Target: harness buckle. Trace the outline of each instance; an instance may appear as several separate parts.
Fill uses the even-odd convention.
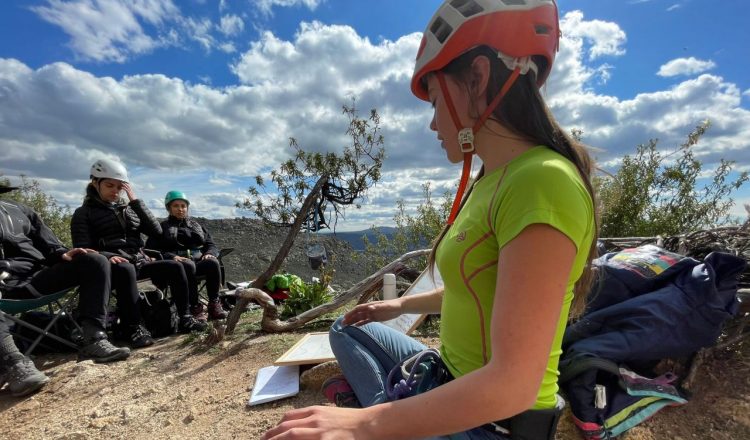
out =
[[[466,153],[472,152],[475,150],[474,143],[474,136],[473,132],[471,128],[464,128],[458,132],[458,140],[461,152]]]

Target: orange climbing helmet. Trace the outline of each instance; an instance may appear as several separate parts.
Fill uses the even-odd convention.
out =
[[[537,85],[541,86],[549,75],[559,44],[558,8],[554,0],[445,0],[430,21],[422,37],[411,82],[411,90],[418,98],[427,101],[428,95],[422,80],[426,74],[440,70],[460,55],[477,46],[486,45],[498,51],[498,55],[511,71],[520,66],[520,73],[524,74],[531,70],[536,72]]]

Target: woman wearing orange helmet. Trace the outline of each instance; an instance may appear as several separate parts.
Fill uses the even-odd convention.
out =
[[[563,333],[569,315],[582,310],[591,279],[589,264],[595,253],[597,226],[590,175],[593,165],[586,151],[566,135],[550,114],[538,90],[550,73],[559,41],[558,9],[553,0],[445,0],[429,23],[419,49],[410,88],[418,98],[431,102],[435,112],[430,124],[451,163],[464,162],[463,172],[449,220],[433,247],[430,263],[438,265],[445,289],[357,306],[331,326],[330,341],[345,377],[329,381],[323,392],[340,406],[362,406],[362,409],[318,407],[289,411],[278,426],[266,433],[265,439],[323,438],[406,439],[440,436],[457,439],[552,438],[562,403],[557,393],[557,371]],[[441,313],[440,350],[430,352],[421,344],[379,323],[406,313]],[[483,165],[467,190],[473,155],[479,156]]]

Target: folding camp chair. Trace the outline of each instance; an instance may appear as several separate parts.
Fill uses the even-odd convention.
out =
[[[32,331],[38,335],[35,339],[31,339],[17,331],[13,332],[16,337],[31,343],[23,354],[27,356],[38,346],[48,347],[41,341],[46,337],[77,351],[80,347],[73,342],[56,335],[50,331],[60,319],[68,319],[82,336],[82,329],[69,312],[78,297],[78,292],[67,295],[76,288],[69,288],[53,294],[31,299],[8,299],[0,298],[0,313],[13,322]],[[38,327],[20,318],[20,314],[46,306],[52,318],[44,328]],[[57,311],[54,310],[53,305],[57,305]]]

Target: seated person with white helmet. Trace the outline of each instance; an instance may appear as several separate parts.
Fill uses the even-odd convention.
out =
[[[130,184],[126,169],[122,164],[108,159],[95,161],[90,170],[91,180],[87,187],[83,205],[74,212],[71,224],[71,236],[75,246],[95,249],[110,260],[112,276],[112,287],[115,291],[118,305],[119,317],[124,325],[132,347],[137,348],[153,344],[153,339],[143,325],[138,303],[137,280],[149,278],[158,286],[168,285],[180,317],[179,330],[184,333],[205,330],[206,324],[195,320],[189,312],[188,281],[182,265],[174,261],[154,261],[144,254],[141,234],[159,237],[162,233],[161,226],[148,209],[143,201],[137,198]],[[127,196],[127,201],[120,196],[123,190]]]

